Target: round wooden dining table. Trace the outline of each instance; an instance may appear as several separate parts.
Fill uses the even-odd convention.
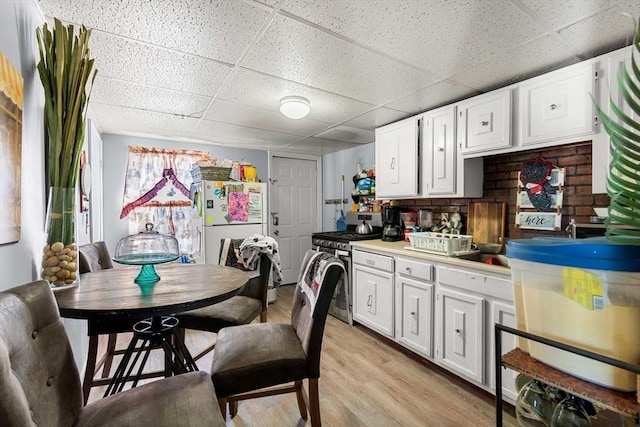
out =
[[[64,318],[87,319],[89,340],[97,340],[98,335],[122,332],[134,332],[133,337],[114,375],[110,380],[105,396],[122,390],[125,382],[133,380],[134,387],[140,378],[149,378],[141,374],[146,357],[139,366],[138,374],[134,377],[129,376],[141,353],[140,348],[163,348],[167,357],[179,364],[170,367],[174,374],[198,369],[176,330],[177,320],[171,315],[221,302],[239,293],[249,279],[249,274],[236,268],[207,264],[188,264],[172,263],[154,266],[161,279],[153,286],[152,292],[144,293],[134,281],[140,270],[139,266],[126,266],[80,274],[79,286],[55,292],[60,314]],[[143,341],[141,347],[135,347],[139,341]],[[89,379],[85,378],[85,384],[90,383]],[[94,359],[86,363],[95,363]]]

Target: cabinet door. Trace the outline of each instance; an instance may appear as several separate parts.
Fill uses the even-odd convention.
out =
[[[393,303],[394,291],[393,282],[394,277],[393,273],[386,272],[370,268],[365,266],[354,264],[353,269],[354,293],[354,312],[353,316],[355,320],[386,336],[393,338],[394,333],[393,324]]]
[[[433,285],[401,276],[396,273],[396,340],[403,345],[426,357],[432,357],[433,339]]]
[[[487,336],[491,338],[489,344],[492,348],[490,352],[489,364],[487,370],[490,374],[490,384],[491,390],[495,391],[495,356],[493,348],[495,338],[495,332],[494,325],[499,324],[514,328],[516,327],[515,311],[513,305],[496,302],[492,304],[490,323],[490,330]],[[517,398],[517,393],[515,381],[518,372],[508,369],[503,369],[502,374],[502,388],[503,396],[510,399],[515,402]],[[501,333],[502,339],[501,343],[503,354],[508,352],[516,347],[516,339],[513,334]]]
[[[428,195],[454,194],[456,190],[456,166],[457,162],[455,138],[455,107],[448,106],[428,113],[423,116],[423,132],[425,144],[425,153],[423,161],[423,182],[425,186],[423,194]]]
[[[416,196],[418,192],[417,178],[418,174],[418,117],[412,118],[380,128],[376,129],[375,134],[376,191],[376,197],[381,198]]]
[[[440,289],[437,294],[438,313],[440,322],[439,339],[437,350],[437,358],[442,365],[448,367],[462,375],[482,384],[484,376],[484,337],[483,333],[484,325],[484,299],[482,298],[445,289]]]
[[[613,101],[615,105],[619,106],[623,112],[636,122],[640,121],[640,118],[632,110],[628,103],[623,100],[622,94],[618,87],[617,78],[624,66],[632,75],[631,64],[632,47],[628,47],[620,50],[608,55],[606,66],[604,71],[606,84],[601,97],[599,104],[602,109],[609,117],[614,118],[620,125],[621,122],[612,110],[609,99]],[[592,152],[593,163],[592,168],[593,180],[593,193],[606,193],[607,189],[607,181],[611,159],[610,138],[603,129],[599,129],[604,136],[598,142],[594,137]]]
[[[511,89],[506,89],[475,97],[458,105],[457,112],[457,131],[458,147],[463,155],[475,153],[481,153],[493,150],[511,147],[511,104],[512,100]]]
[[[593,73],[593,64],[579,64],[528,81],[519,86],[521,129],[521,137],[523,146],[559,139],[566,139],[576,136],[585,135],[593,133],[594,119],[593,105],[589,94],[594,94],[595,87]]]

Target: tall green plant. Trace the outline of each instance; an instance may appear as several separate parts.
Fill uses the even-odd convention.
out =
[[[49,186],[56,188],[75,188],[77,181],[81,151],[84,139],[87,105],[91,94],[86,92],[87,82],[91,76],[92,87],[97,71],[91,72],[95,61],[89,57],[89,39],[91,31],[83,26],[76,37],[73,24],[66,27],[56,18],[52,33],[47,24],[35,31],[39,47],[40,59],[37,67],[44,90],[45,98],[44,115],[48,138],[48,148],[47,165],[49,173]],[[73,215],[73,197],[57,197],[52,194],[51,206],[55,214],[50,225],[48,243],[58,242],[70,243],[72,228],[63,224],[66,216]]]
[[[628,236],[640,237],[640,124],[624,111],[624,105],[618,105],[610,98],[612,116],[608,116],[598,104],[594,102],[598,113],[602,120],[605,130],[610,136],[610,150],[612,159],[609,168],[609,174],[607,184],[607,191],[610,198],[609,215],[605,223],[609,240],[616,242],[628,242]],[[640,64],[637,59],[640,54],[640,21],[635,32],[630,68],[625,63],[617,77],[617,85],[622,96],[623,104],[628,106],[632,116],[640,119]],[[631,227],[634,229],[620,229],[611,225],[617,222]]]

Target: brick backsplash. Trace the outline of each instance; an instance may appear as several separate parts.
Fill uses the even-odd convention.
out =
[[[542,236],[565,236],[564,229],[572,217],[578,222],[589,222],[589,217],[594,215],[593,207],[606,207],[609,203],[609,197],[605,194],[592,194],[592,168],[591,164],[592,146],[591,141],[539,150],[531,150],[508,154],[489,156],[484,158],[484,189],[482,198],[420,199],[399,200],[396,204],[405,209],[416,210],[423,207],[432,209],[434,222],[439,220],[442,212],[460,212],[466,220],[469,201],[503,201],[507,203],[507,220],[505,238],[528,238]],[[556,166],[565,168],[565,181],[562,214],[562,226],[560,231],[523,230],[515,227],[517,184],[517,177],[523,162],[540,157],[552,162]]]

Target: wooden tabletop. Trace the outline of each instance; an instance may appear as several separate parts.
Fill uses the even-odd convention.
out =
[[[249,274],[236,268],[207,264],[175,264],[155,265],[156,271],[161,278],[154,286],[153,291],[147,295],[143,295],[140,288],[134,281],[140,270],[140,266],[126,266],[89,273],[81,274],[78,287],[54,293],[62,317],[95,320],[106,320],[120,318],[140,319],[152,316],[168,315],[198,308],[217,303],[236,295],[249,280]]]

